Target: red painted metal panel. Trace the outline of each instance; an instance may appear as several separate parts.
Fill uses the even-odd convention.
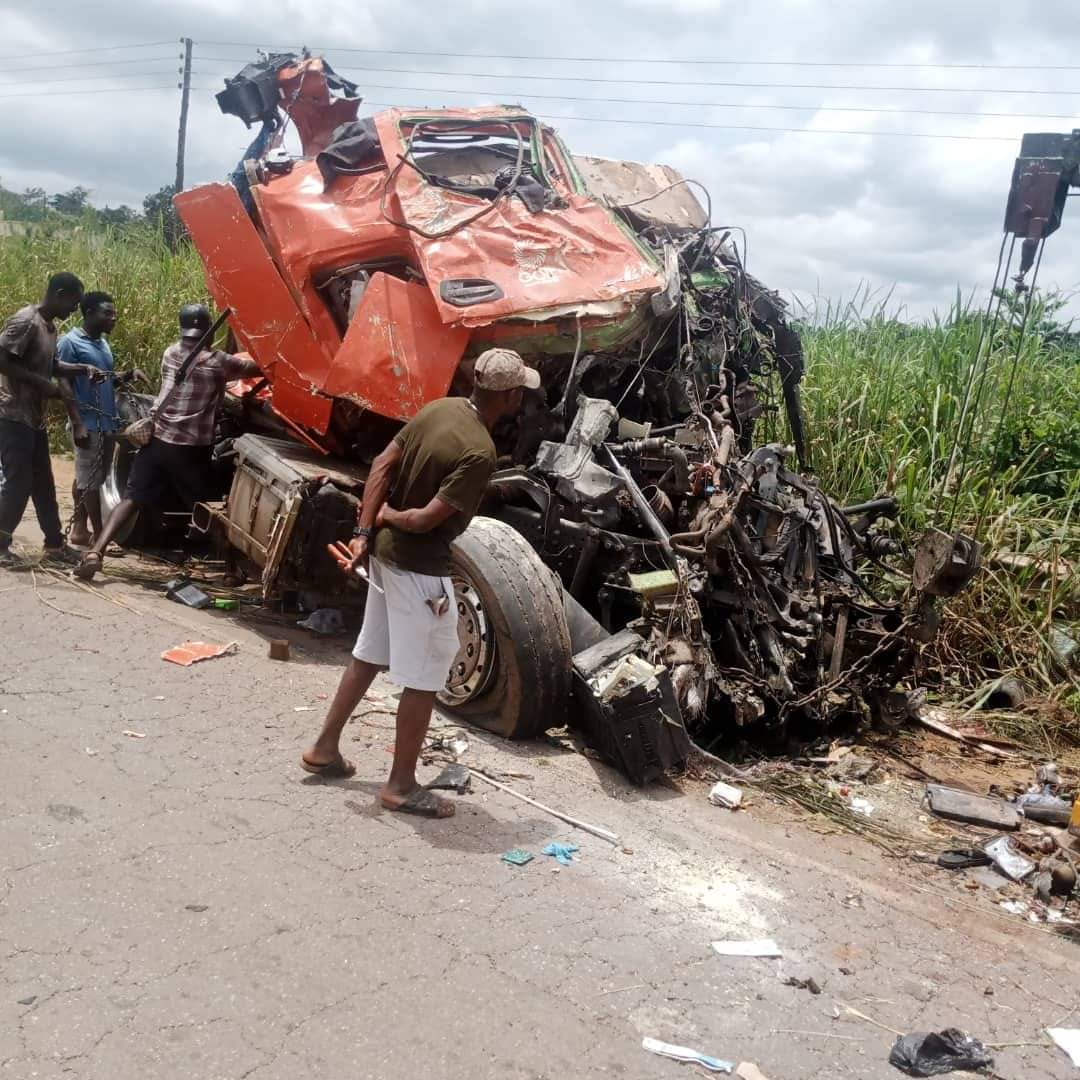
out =
[[[231,326],[274,387],[274,409],[290,421],[323,435],[328,430],[333,402],[319,394],[333,355],[320,344],[270,257],[235,189],[229,184],[208,184],[177,195],[174,202],[203,260],[208,288],[218,306],[232,308]]]
[[[431,294],[424,286],[379,273],[372,275],[323,387],[329,395],[347,399],[384,416],[407,420],[429,402],[445,396],[469,338],[469,330],[444,326]]]

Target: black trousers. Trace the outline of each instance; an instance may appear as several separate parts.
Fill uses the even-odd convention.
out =
[[[13,421],[0,419],[0,551],[9,548],[15,528],[21,521],[28,503],[32,499],[38,522],[43,532],[46,546],[55,548],[64,542],[50,457],[47,432]]]

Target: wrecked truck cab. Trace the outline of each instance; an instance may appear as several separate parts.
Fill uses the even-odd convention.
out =
[[[870,715],[891,722],[904,708],[900,685],[934,622],[935,591],[924,583],[895,599],[880,599],[863,578],[867,566],[906,555],[881,522],[897,510],[890,499],[841,508],[808,476],[800,400],[802,346],[779,297],[749,275],[728,227],[715,225],[684,179],[667,167],[573,156],[553,131],[521,108],[391,109],[357,121],[356,104],[319,59],[275,58],[276,95],[262,82],[250,120],[272,134],[305,85],[301,158],[290,159],[269,139],[256,140],[260,157],[243,163],[241,185],[208,184],[177,195],[176,205],[204,262],[208,289],[266,378],[244,398],[253,427],[231,443],[236,469],[228,500],[200,508],[197,523],[227,539],[235,558],[260,576],[265,594],[340,582],[325,544],[348,537],[370,461],[398,427],[432,399],[468,391],[470,360],[493,343],[517,349],[541,374],[541,389],[527,394],[521,415],[494,431],[500,462],[479,517],[455,545],[453,574],[460,648],[440,701],[455,714],[508,737],[528,737],[577,715],[606,756],[640,782],[686,760],[691,738],[710,748],[745,728]],[[792,443],[755,444],[761,420],[783,413]],[[962,574],[938,541],[933,556]]]

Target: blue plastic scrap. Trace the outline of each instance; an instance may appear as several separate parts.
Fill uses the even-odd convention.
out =
[[[562,865],[570,865],[572,861],[572,855],[579,850],[578,846],[574,844],[565,844],[557,842],[551,842],[542,849],[542,854],[555,857],[558,862]]]
[[[534,858],[533,854],[519,848],[515,848],[504,853],[501,857],[503,861],[516,866],[524,866]]]

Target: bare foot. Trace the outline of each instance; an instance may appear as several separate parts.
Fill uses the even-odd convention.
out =
[[[390,810],[426,817],[443,819],[455,816],[456,806],[448,800],[437,796],[429,790],[418,785],[406,793],[397,792],[384,785],[380,792],[380,801],[383,807]]]

